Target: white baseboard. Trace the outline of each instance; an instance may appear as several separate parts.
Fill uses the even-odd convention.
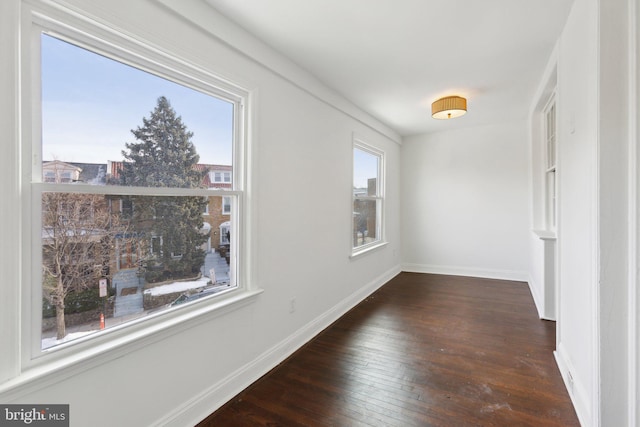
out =
[[[525,271],[500,270],[494,269],[471,268],[467,267],[418,264],[406,263],[402,265],[402,271],[408,272],[463,276],[516,281],[528,282],[529,274]]]
[[[573,373],[576,372],[566,353],[561,342],[554,354],[555,359],[568,392],[580,423],[582,427],[589,427],[598,425],[592,419],[590,408],[591,408],[587,398],[588,394],[585,389],[583,382],[578,378],[574,377]]]
[[[157,426],[169,426],[182,427],[186,425],[195,425],[226,403],[280,363],[363,300],[402,271],[400,266],[396,266],[376,278],[285,339],[263,353],[255,359],[237,370],[176,408],[152,425]]]
[[[530,274],[527,281],[529,286],[530,291],[532,295],[534,302],[536,308],[540,319],[551,320],[556,320],[554,319],[548,319],[545,315],[545,310],[543,298],[541,297],[538,285]]]

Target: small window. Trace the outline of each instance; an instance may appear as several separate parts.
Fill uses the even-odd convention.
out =
[[[203,209],[202,214],[206,216],[207,215],[209,215],[209,198],[204,198]]]
[[[153,256],[161,256],[162,254],[162,237],[160,236],[155,236],[151,237],[149,254]]]
[[[226,215],[230,215],[231,213],[231,198],[226,196],[222,198],[223,203],[222,210],[222,214]]]
[[[120,211],[122,218],[128,219],[132,218],[133,214],[133,201],[131,197],[125,196],[119,199],[120,207]]]
[[[223,183],[228,184],[232,182],[231,173],[230,171],[215,171],[211,173],[213,183]]]
[[[61,172],[60,175],[60,182],[64,183],[68,183],[72,181],[71,174],[71,172]]]
[[[383,152],[356,140],[353,151],[353,177],[352,192],[353,196],[352,213],[352,253],[355,254],[379,245],[383,240],[382,232],[383,192]]]
[[[226,222],[221,224],[219,228],[220,230],[220,245],[229,245],[231,241],[230,232],[231,234],[231,226],[230,222]]]

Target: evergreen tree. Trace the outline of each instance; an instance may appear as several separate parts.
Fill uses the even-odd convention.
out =
[[[162,96],[157,101],[157,105],[149,118],[143,118],[143,126],[131,131],[138,142],[125,144],[128,151],[122,150],[125,161],[123,170],[120,176],[122,185],[150,187],[169,187],[192,188],[200,187],[204,174],[193,167],[199,162],[199,156],[191,140],[193,133],[188,131],[182,120],[171,106],[166,97]]]
[[[143,233],[148,244],[151,264],[145,274],[148,281],[156,281],[165,279],[187,277],[198,273],[204,262],[204,252],[200,247],[209,237],[199,232],[203,225],[202,212],[207,202],[205,198],[195,196],[175,197],[130,196],[133,203],[132,224],[138,233]],[[193,133],[188,131],[180,116],[176,115],[168,100],[164,96],[157,99],[157,104],[149,118],[143,118],[143,125],[131,131],[138,142],[125,143],[126,149],[121,152],[125,160],[120,176],[120,185],[150,187],[196,188],[201,186],[204,173],[195,168],[200,158],[191,140]]]

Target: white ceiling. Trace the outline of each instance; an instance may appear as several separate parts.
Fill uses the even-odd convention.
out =
[[[552,50],[566,19],[573,0],[259,0],[205,0],[209,5],[314,75],[327,85],[364,110],[404,136],[459,127],[475,126],[526,118],[536,89]],[[430,117],[430,102],[447,95],[459,95],[468,98],[468,113],[460,119],[439,122]]]

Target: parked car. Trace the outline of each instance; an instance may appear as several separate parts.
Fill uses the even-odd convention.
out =
[[[173,302],[169,303],[169,307],[171,307],[194,301],[214,294],[226,289],[221,287],[215,287],[213,288],[204,289],[196,293],[190,294],[187,292],[183,293],[177,298]]]

